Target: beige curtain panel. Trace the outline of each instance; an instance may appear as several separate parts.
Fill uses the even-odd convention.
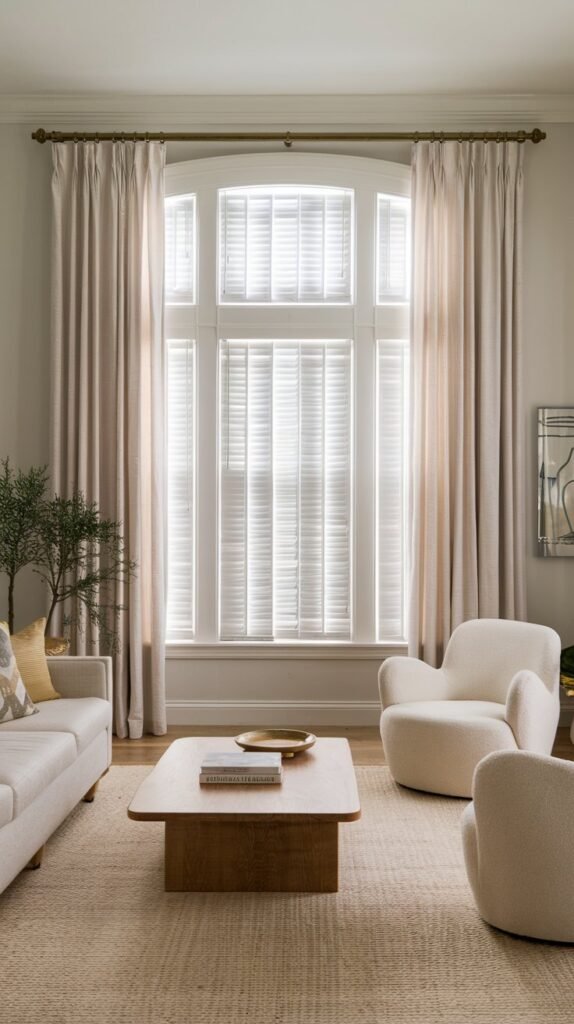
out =
[[[452,630],[462,621],[477,617],[525,618],[526,612],[524,569],[524,515],[523,432],[520,390],[520,268],[523,147],[516,143],[419,143],[413,147],[412,481],[411,500],[411,587],[409,637],[410,653],[434,665],[439,664]]]
[[[114,676],[115,729],[119,736],[139,738],[144,731],[159,734],[166,732],[164,633],[165,597],[164,374],[163,316],[163,201],[164,147],[159,143],[77,143],[53,144],[53,227],[52,414],[51,466],[55,491],[66,496],[79,487],[89,501],[96,501],[105,517],[121,521],[128,555],[138,563],[136,578],[116,596],[127,606],[121,621],[121,653],[115,657]],[[74,637],[76,653],[99,653],[98,637],[88,634]]]

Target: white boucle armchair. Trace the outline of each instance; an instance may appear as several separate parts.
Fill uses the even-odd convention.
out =
[[[473,787],[473,802],[465,809],[462,819],[462,836],[467,873],[480,916],[490,924],[517,935],[558,942],[574,942],[574,888],[568,879],[574,845],[574,817],[570,810],[574,802],[574,763],[524,751],[491,753],[476,769]]]
[[[397,657],[386,659],[379,672],[379,687],[382,707],[381,734],[389,767],[396,782],[408,787],[458,797],[471,797],[473,772],[483,758],[494,751],[524,749],[543,754],[551,753],[559,716],[560,637],[551,629],[540,625],[506,620],[476,619],[464,623],[455,629],[446,650],[442,668],[435,669],[417,659]]]

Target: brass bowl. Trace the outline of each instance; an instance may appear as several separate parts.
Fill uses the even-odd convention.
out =
[[[316,735],[304,731],[285,729],[260,729],[243,733],[235,737],[235,742],[246,751],[279,752],[284,758],[292,757],[312,747],[316,741]]]

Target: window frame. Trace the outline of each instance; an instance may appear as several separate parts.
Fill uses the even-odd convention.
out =
[[[239,652],[274,652],[278,657],[291,650],[306,654],[315,651],[331,656],[349,651],[367,657],[374,648],[386,652],[404,650],[404,638],[388,640],[377,638],[376,494],[376,378],[377,342],[382,339],[396,340],[409,337],[409,303],[377,304],[377,194],[411,195],[410,166],[370,158],[291,152],[214,157],[171,164],[166,166],[165,196],[195,194],[196,254],[196,303],[166,306],[166,337],[194,339],[197,393],[213,395],[213,402],[200,401],[195,412],[196,431],[195,596],[195,630],[193,638],[167,638],[174,656],[219,656],[222,649]],[[353,338],[353,393],[362,397],[353,407],[353,475],[351,565],[352,640],[243,641],[218,639],[218,523],[219,519],[218,466],[219,439],[217,406],[220,337]],[[314,185],[354,190],[354,210],[352,303],[218,304],[219,274],[218,192],[223,188],[270,184]]]

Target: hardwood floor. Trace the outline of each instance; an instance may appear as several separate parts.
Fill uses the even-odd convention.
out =
[[[221,726],[205,727],[191,726],[170,726],[165,736],[145,736],[139,740],[121,740],[115,737],[113,741],[113,765],[154,765],[174,739],[187,736],[235,736],[250,726]],[[317,735],[346,737],[349,741],[354,763],[358,766],[381,765],[385,763],[378,727],[318,727],[313,729]],[[570,742],[569,728],[559,728],[553,752],[554,756],[569,760],[574,760],[574,745]]]

